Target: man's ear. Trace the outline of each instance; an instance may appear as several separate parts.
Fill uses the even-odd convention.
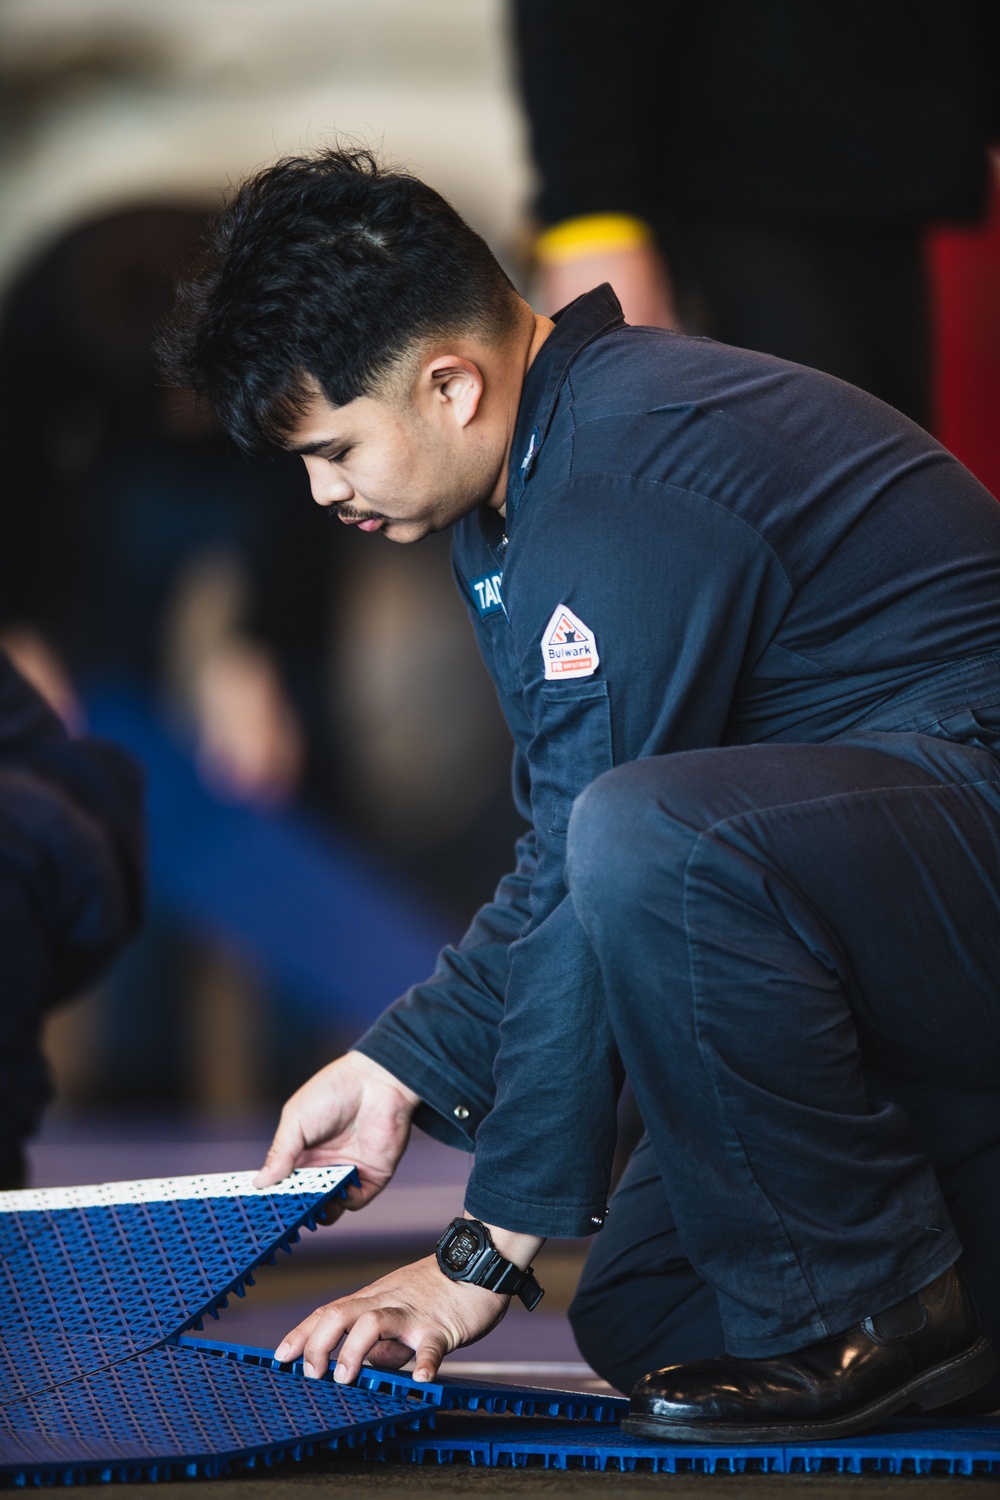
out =
[[[418,382],[420,397],[428,403],[437,416],[446,416],[464,429],[476,416],[485,387],[485,379],[480,365],[464,356],[446,353],[427,360],[421,370]]]

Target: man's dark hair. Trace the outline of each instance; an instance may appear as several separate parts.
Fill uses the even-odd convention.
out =
[[[429,335],[474,332],[488,339],[501,337],[514,325],[516,304],[515,290],[483,240],[438,193],[408,173],[382,166],[368,149],[328,149],[309,157],[287,157],[243,182],[214,224],[200,274],[180,289],[174,319],[159,341],[161,363],[170,380],[193,388],[209,400],[223,428],[245,448],[281,443],[297,423],[315,381],[331,404],[340,406],[378,389],[380,381],[413,344]]]

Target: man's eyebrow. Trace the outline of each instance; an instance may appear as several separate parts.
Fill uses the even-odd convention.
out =
[[[344,441],[335,437],[331,437],[302,444],[290,444],[287,451],[302,456],[323,455],[328,452],[345,446]]]

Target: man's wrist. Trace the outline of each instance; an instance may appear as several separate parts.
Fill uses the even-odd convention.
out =
[[[352,1049],[345,1055],[362,1075],[376,1085],[391,1088],[398,1093],[412,1110],[421,1102],[420,1096],[380,1064],[363,1053]]]
[[[450,1280],[475,1286],[503,1297],[517,1296],[529,1311],[536,1307],[545,1293],[535,1277],[533,1266],[522,1267],[505,1255],[495,1243],[488,1227],[481,1220],[467,1216],[453,1219],[443,1232],[436,1246],[435,1255],[439,1269]],[[516,1240],[538,1243],[537,1237],[517,1235]],[[513,1246],[523,1251],[525,1244]]]
[[[544,1238],[507,1230],[480,1220],[488,1231],[495,1247],[502,1256],[523,1270],[527,1270],[532,1264],[535,1257],[545,1243]],[[463,1216],[468,1220],[476,1217],[466,1211]]]

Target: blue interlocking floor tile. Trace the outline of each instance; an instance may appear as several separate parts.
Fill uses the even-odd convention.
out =
[[[353,1168],[300,1171],[275,1189],[255,1193],[249,1173],[0,1196],[0,1481],[24,1484],[220,1473],[235,1463],[253,1464],[364,1440],[369,1456],[436,1462],[673,1472],[852,1472],[1000,1474],[1000,1420],[900,1419],[885,1430],[837,1442],[762,1446],[673,1444],[629,1438],[617,1426],[627,1404],[622,1398],[450,1378],[418,1384],[409,1376],[366,1369],[354,1388],[303,1378],[301,1363],[278,1365],[271,1351],[179,1336],[252,1282],[251,1270],[314,1225],[328,1199],[344,1192]]]
[[[741,1448],[708,1444],[668,1444],[633,1438],[614,1427],[577,1423],[512,1423],[492,1436],[491,1461],[497,1467],[539,1466],[560,1469],[579,1466],[586,1469],[627,1471],[640,1470],[669,1473],[717,1473],[783,1472],[783,1455],[780,1446],[758,1446]]]
[[[251,1172],[106,1184],[95,1187],[0,1193],[0,1405],[21,1399],[172,1339],[252,1284],[252,1269],[298,1239],[301,1227],[314,1227],[326,1201],[344,1192],[354,1168],[340,1167],[301,1170],[271,1190],[254,1191]]]
[[[738,1473],[783,1471],[782,1447],[737,1448],[706,1445],[657,1443],[627,1436],[615,1425],[567,1419],[555,1420],[538,1417],[526,1420],[510,1416],[481,1416],[463,1413],[441,1416],[430,1431],[394,1435],[378,1445],[366,1444],[365,1454],[373,1459],[388,1456],[415,1462],[468,1462],[504,1467],[576,1468],[623,1471]]]
[[[819,1442],[785,1446],[785,1462],[788,1472],[816,1472],[825,1470],[852,1473],[873,1471],[897,1474],[943,1472],[968,1475],[989,1473],[1000,1475],[1000,1417],[958,1418],[936,1417],[932,1411],[922,1418],[898,1418],[879,1432],[865,1433],[835,1442]]]
[[[451,1413],[438,1417],[431,1429],[395,1434],[378,1443],[365,1443],[366,1457],[424,1463],[468,1463],[479,1465],[689,1473],[789,1473],[796,1472],[1000,1474],[1000,1421],[986,1417],[973,1424],[964,1419],[906,1419],[883,1430],[836,1442],[793,1445],[722,1445],[660,1442],[631,1437],[603,1423]]]
[[[558,1416],[602,1422],[618,1422],[629,1405],[627,1398],[538,1387],[519,1387],[463,1378],[443,1377],[433,1382],[418,1382],[403,1372],[387,1372],[364,1366],[358,1379],[358,1386],[369,1391],[398,1395],[434,1405],[445,1411],[462,1410],[501,1413],[508,1412],[524,1416]],[[180,1341],[182,1346],[208,1350],[219,1350],[244,1361],[301,1374],[303,1361],[279,1365],[270,1349],[225,1343],[217,1340],[201,1340],[187,1335]]]
[[[389,1396],[406,1401],[415,1407],[427,1406],[434,1409],[441,1409],[443,1386],[434,1382],[418,1382],[401,1373],[385,1373],[364,1367],[355,1388],[374,1394]],[[228,1343],[215,1339],[200,1339],[192,1335],[184,1335],[176,1342],[179,1349],[192,1349],[202,1353],[222,1355],[228,1358],[306,1379],[301,1358],[291,1362],[278,1362],[269,1348]],[[331,1370],[320,1379],[325,1382],[334,1383]],[[337,1387],[343,1389],[351,1389],[355,1387]]]
[[[436,1416],[433,1421],[407,1433],[397,1432],[378,1442],[367,1440],[362,1450],[365,1458],[378,1461],[389,1459],[408,1463],[449,1464],[469,1464],[473,1466],[493,1466],[493,1445],[496,1432],[504,1426],[504,1418],[478,1418],[447,1414]]]
[[[415,1400],[306,1379],[222,1355],[180,1346],[152,1350],[63,1386],[11,1404],[0,1410],[0,1478],[8,1484],[72,1482],[85,1478],[107,1480],[219,1474],[232,1465],[304,1457],[317,1448],[353,1444],[363,1437],[383,1438],[392,1430],[424,1419],[434,1409]]]
[[[418,1383],[402,1373],[390,1373],[364,1367],[358,1381],[373,1390],[395,1391],[412,1390],[435,1390],[436,1398],[443,1410],[483,1411],[491,1414],[510,1413],[521,1416],[563,1417],[601,1422],[618,1422],[628,1409],[628,1398],[595,1393],[565,1391],[540,1387],[516,1386],[467,1378],[442,1377],[435,1383]]]

